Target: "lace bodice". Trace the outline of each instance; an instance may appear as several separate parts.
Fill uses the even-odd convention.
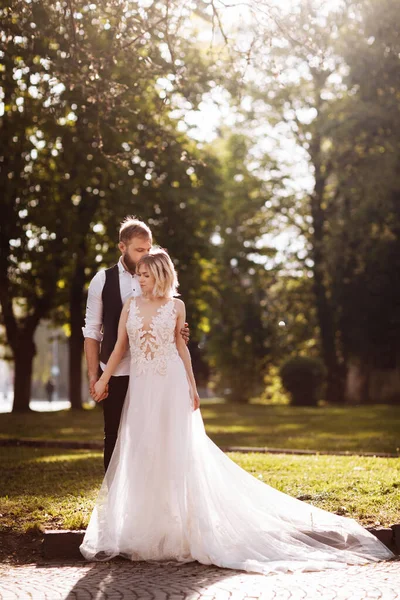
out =
[[[131,301],[126,327],[128,334],[131,355],[131,359],[134,364],[134,374],[139,375],[149,371],[163,375],[167,372],[168,362],[177,360],[179,357],[175,342],[176,311],[173,298],[157,309],[156,313],[152,318],[148,329],[144,328],[144,319],[141,315],[135,297]]]

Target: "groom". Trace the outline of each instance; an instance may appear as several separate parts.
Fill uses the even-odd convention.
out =
[[[101,374],[112,352],[117,339],[119,318],[123,305],[129,298],[141,295],[141,289],[135,273],[136,264],[141,257],[149,253],[152,245],[152,234],[150,228],[143,222],[133,217],[128,217],[120,224],[118,249],[122,252],[118,263],[109,269],[99,271],[90,282],[87,303],[85,325],[83,329],[85,353],[88,371],[90,394],[94,397],[94,386]],[[104,468],[107,469],[116,443],[121,415],[129,381],[130,355],[128,349],[110,380],[102,402],[104,418]],[[188,327],[180,332],[187,342],[189,336]]]

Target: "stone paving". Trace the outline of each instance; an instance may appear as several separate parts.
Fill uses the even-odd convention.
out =
[[[0,565],[0,600],[301,600],[361,600],[374,599],[391,600],[400,599],[400,560],[359,567],[349,567],[345,569],[293,575],[266,576],[204,566],[197,563],[186,564],[179,566],[174,563],[164,564],[132,563],[118,559],[108,563],[64,562],[50,562],[17,566]]]

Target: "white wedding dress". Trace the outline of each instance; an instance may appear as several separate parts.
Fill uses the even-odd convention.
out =
[[[130,386],[124,407],[116,446],[80,549],[85,558],[92,560],[106,560],[119,555],[135,561],[144,560],[187,562],[191,561],[266,574],[334,568],[392,558],[390,550],[354,520],[329,513],[278,491],[253,477],[230,460],[206,435],[200,411],[193,412],[185,369],[174,342],[176,315],[174,300],[170,300],[159,309],[146,330],[137,303],[132,299],[127,324],[131,353]]]

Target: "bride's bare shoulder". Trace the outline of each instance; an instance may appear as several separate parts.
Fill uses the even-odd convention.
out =
[[[178,298],[174,298],[174,304],[175,308],[178,312],[182,312],[185,310],[185,306],[184,302],[180,299]]]
[[[126,300],[123,306],[123,311],[130,313],[129,312],[132,302],[134,299],[135,298],[131,297]]]

